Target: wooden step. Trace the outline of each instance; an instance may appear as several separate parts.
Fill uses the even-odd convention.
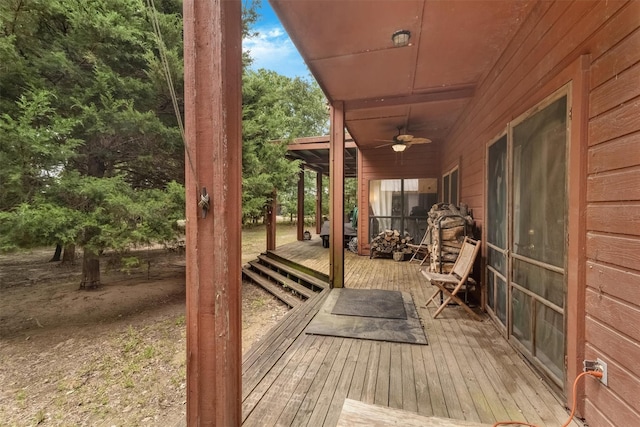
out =
[[[270,281],[266,278],[244,266],[242,270],[243,275],[260,286],[292,308],[296,307],[303,303],[301,299],[294,296],[290,293],[286,291],[280,286]]]
[[[249,264],[253,270],[258,272],[276,282],[280,283],[286,291],[288,287],[306,299],[310,298],[314,293],[312,290],[301,284],[292,280],[281,274],[281,273],[255,261],[251,261]]]
[[[309,284],[313,291],[317,292],[328,288],[328,279],[325,281],[284,263],[275,259],[270,255],[259,255],[258,258],[263,263],[272,265],[282,272],[284,272],[292,276],[296,277]]]

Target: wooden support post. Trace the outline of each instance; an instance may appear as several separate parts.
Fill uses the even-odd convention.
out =
[[[344,154],[345,146],[344,123],[344,102],[336,102],[331,106],[330,113],[331,134],[330,139],[330,228],[329,242],[330,250],[330,288],[344,288]]]
[[[316,234],[320,234],[322,225],[322,197],[323,193],[322,178],[323,178],[321,173],[317,171],[316,176],[316,214],[315,218],[316,226]]]
[[[187,248],[186,256],[187,388],[186,421],[188,426],[239,426],[242,420],[241,405],[241,196],[241,6],[240,0],[226,1],[208,1],[184,0],[185,125],[186,135],[186,224]],[[207,203],[202,203],[209,209],[202,209],[197,205],[206,190]]]
[[[304,169],[301,165],[301,167],[298,178],[297,197],[297,241],[304,241],[304,215],[305,211],[304,207],[305,197],[304,190],[305,192],[305,185],[304,180],[305,176]]]
[[[266,227],[266,250],[275,250],[276,246],[276,238],[277,216],[277,192],[275,189],[272,194],[271,199],[268,203],[266,207],[266,213],[265,217]]]

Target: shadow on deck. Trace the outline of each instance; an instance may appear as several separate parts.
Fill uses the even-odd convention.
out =
[[[474,321],[459,307],[447,308],[437,319],[433,319],[424,304],[430,292],[415,263],[361,257],[347,251],[345,255],[345,286],[351,288],[366,288],[405,291],[412,295],[429,342],[428,346],[309,335],[304,333],[305,328],[318,311],[328,294],[326,290],[294,309],[259,342],[243,356],[243,426],[291,425],[336,426],[345,398],[405,410],[423,415],[472,421],[492,424],[497,421],[518,420],[545,426],[559,426],[567,419],[567,412],[557,398],[510,346],[487,317],[483,322]],[[327,274],[329,269],[329,254],[317,238],[310,241],[298,242],[280,247],[275,252],[280,256]]]

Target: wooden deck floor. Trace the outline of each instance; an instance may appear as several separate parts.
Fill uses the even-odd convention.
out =
[[[429,341],[428,346],[306,335],[304,330],[327,296],[325,291],[289,313],[264,339],[245,354],[243,360],[243,422],[245,426],[296,425],[335,427],[345,398],[414,412],[423,415],[481,422],[491,424],[497,421],[518,420],[545,426],[559,426],[569,417],[561,403],[500,335],[490,320],[474,321],[461,309],[456,307],[447,308],[438,319],[432,319],[424,305],[430,291],[419,272],[417,264],[383,259],[370,260],[347,252],[345,256],[345,287],[396,290],[411,292]],[[316,239],[282,246],[276,252],[280,255],[328,274],[329,264],[328,250]]]

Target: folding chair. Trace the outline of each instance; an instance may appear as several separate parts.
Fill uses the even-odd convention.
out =
[[[429,258],[429,244],[431,244],[431,230],[432,228],[430,224],[426,230],[424,235],[419,245],[411,244],[406,245],[414,251],[413,255],[409,262],[413,262],[419,254],[423,256],[421,260],[420,265],[421,267]]]
[[[476,241],[469,238],[465,237],[461,250],[451,272],[447,274],[433,273],[423,270],[422,273],[432,285],[435,285],[438,289],[428,300],[426,304],[427,306],[432,302],[438,307],[432,318],[436,318],[447,306],[452,301],[459,305],[468,312],[471,316],[477,320],[483,320],[464,302],[456,295],[462,290],[466,290],[466,286],[468,286],[469,276],[475,260],[480,248],[480,241]],[[439,307],[435,299],[442,292],[446,297]]]

